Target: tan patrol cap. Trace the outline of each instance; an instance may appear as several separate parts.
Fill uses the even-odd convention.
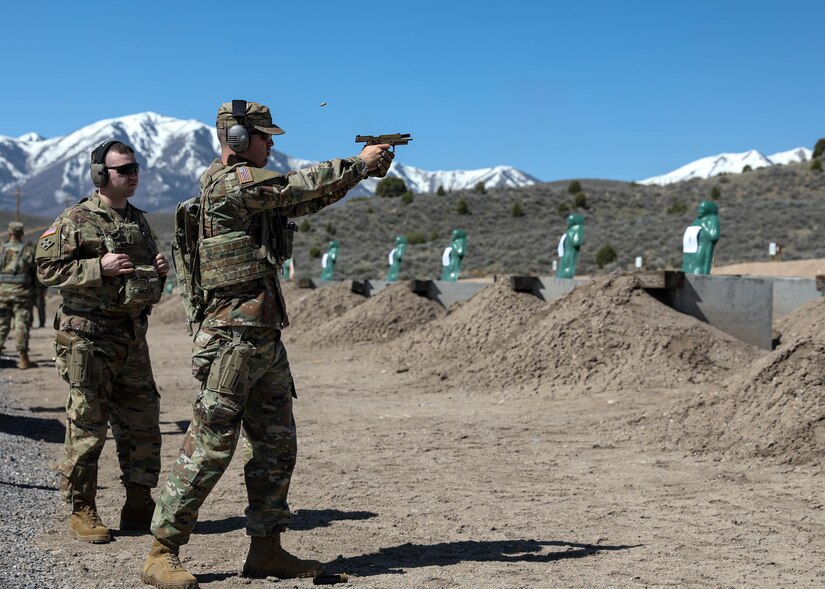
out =
[[[13,221],[9,223],[8,229],[10,233],[17,234],[24,234],[24,223]]]
[[[283,130],[272,122],[271,114],[268,107],[255,102],[246,102],[246,126],[257,131],[273,135],[285,134]],[[225,129],[235,125],[243,125],[245,124],[233,117],[233,102],[227,102],[222,104],[218,111],[216,125],[217,129]]]

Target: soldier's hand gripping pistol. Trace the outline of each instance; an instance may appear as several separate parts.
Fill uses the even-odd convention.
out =
[[[394,134],[372,135],[357,135],[355,139],[355,143],[365,143],[367,146],[372,145],[391,145],[392,152],[383,152],[375,169],[370,175],[376,176],[381,178],[385,177],[394,156],[396,145],[406,145],[413,140],[408,132],[404,134],[399,133]]]

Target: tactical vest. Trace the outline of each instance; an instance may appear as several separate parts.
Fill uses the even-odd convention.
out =
[[[154,266],[153,253],[147,242],[147,237],[139,224],[130,222],[123,222],[116,230],[105,235],[105,244],[108,251],[115,254],[127,254],[134,265],[134,272],[121,276],[121,283],[118,294],[118,305],[125,308],[136,308],[154,305],[160,301],[162,291],[160,278]]]
[[[194,326],[203,319],[203,313],[215,290],[256,281],[280,271],[284,262],[292,257],[294,237],[297,227],[285,217],[271,212],[256,216],[256,220],[248,231],[238,230],[205,238],[207,194],[211,194],[218,183],[223,182],[229,195],[241,190],[234,173],[230,173],[224,168],[214,175],[203,185],[199,196],[180,203],[176,209],[175,222],[175,236],[172,246],[172,255],[178,280],[178,285],[186,317],[187,329],[192,336]]]
[[[28,288],[32,283],[30,274],[22,271],[21,265],[23,256],[22,251],[24,247],[24,243],[12,243],[8,242],[0,246],[0,283],[20,285]]]
[[[113,231],[107,231],[100,226],[94,228],[109,253],[126,253],[135,267],[134,273],[104,279],[103,284],[93,288],[77,290],[61,289],[65,306],[76,311],[86,310],[127,311],[131,315],[158,302],[161,296],[160,278],[154,267],[152,241],[148,226],[138,223],[125,221]],[[79,205],[84,207],[96,218],[101,219],[100,215],[89,207],[84,199]]]

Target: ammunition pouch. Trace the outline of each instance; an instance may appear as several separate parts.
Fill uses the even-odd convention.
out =
[[[266,261],[267,255],[266,248],[258,247],[250,236],[242,231],[235,231],[204,239],[199,243],[200,279],[200,284],[203,289],[208,291],[258,279],[270,273],[271,269]]]
[[[127,307],[142,307],[154,305],[160,301],[162,289],[161,288],[161,280],[154,266],[150,265],[136,265],[133,273],[123,277],[124,281],[124,285],[121,289],[119,300],[122,306]]]
[[[118,294],[118,306],[122,308],[139,308],[154,305],[160,301],[162,291],[160,278],[153,264],[153,253],[149,246],[150,236],[145,235],[139,224],[126,222],[120,225],[116,230],[105,235],[105,243],[107,250],[111,253],[128,255],[135,266],[135,270],[130,274],[121,276],[121,284]]]
[[[256,352],[256,348],[247,342],[233,342],[225,345],[219,352],[212,364],[206,382],[207,388],[223,395],[233,395],[244,394],[248,385],[249,367],[249,362]]]

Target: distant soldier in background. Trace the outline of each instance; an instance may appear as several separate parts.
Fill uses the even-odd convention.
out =
[[[24,225],[19,222],[10,222],[9,227],[9,240],[0,246],[0,348],[1,350],[10,331],[12,319],[14,320],[19,369],[26,369],[36,366],[30,361],[28,351],[33,298],[38,284],[36,275],[35,252],[31,245],[23,243]]]
[[[157,485],[160,463],[159,395],[154,381],[145,337],[151,306],[159,301],[169,264],[159,251],[143,212],[128,202],[138,188],[139,168],[132,148],[118,141],[107,141],[96,148],[91,155],[91,177],[98,191],[63,212],[39,238],[36,255],[39,279],[45,284],[59,289],[63,301],[56,318],[55,365],[61,377],[71,385],[66,407],[67,424],[63,458],[59,466],[61,496],[72,506],[68,527],[75,538],[84,542],[103,543],[111,541],[110,531],[102,522],[96,510],[98,462],[110,424],[127,495],[120,517],[120,530],[148,530],[154,506],[149,490]]]

